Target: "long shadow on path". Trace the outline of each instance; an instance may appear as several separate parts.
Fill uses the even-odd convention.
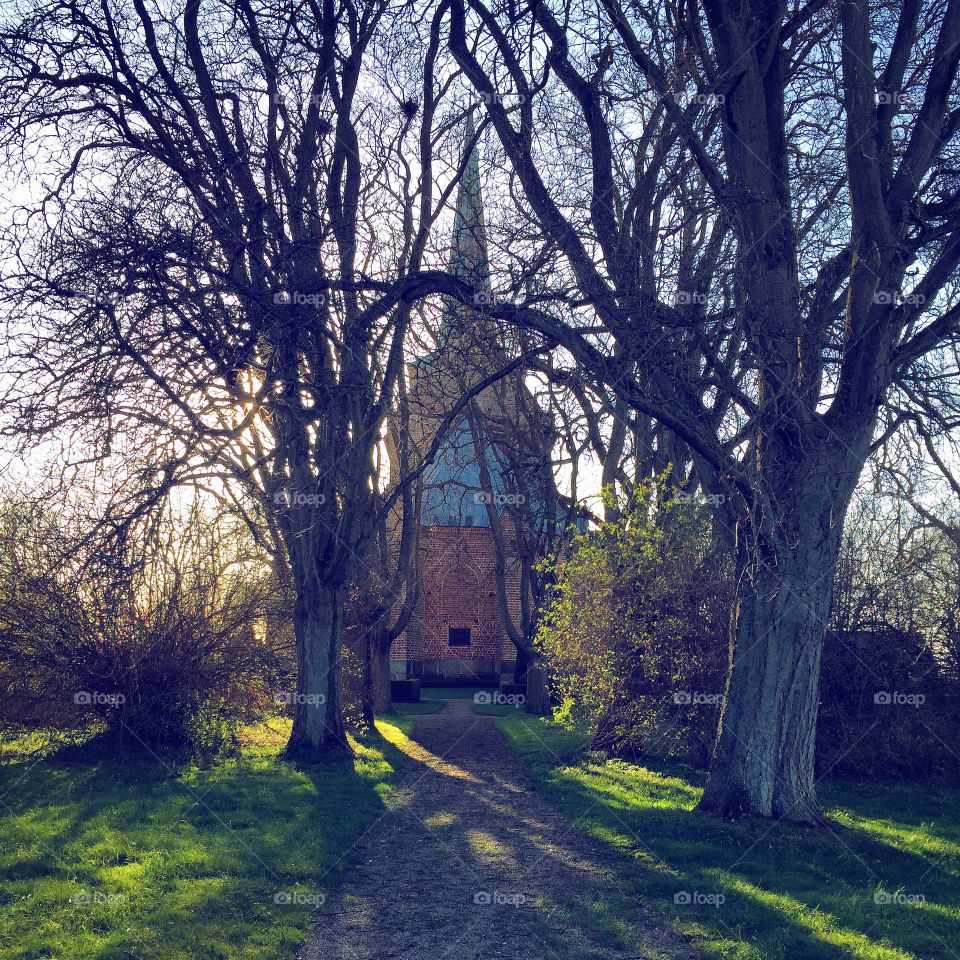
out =
[[[359,841],[353,863],[321,914],[299,960],[417,960],[517,958],[627,960],[631,958],[671,958],[693,960],[701,955],[660,925],[641,905],[627,900],[614,874],[605,867],[601,850],[530,789],[526,771],[491,718],[473,715],[470,702],[453,699],[441,713],[420,717],[411,741],[403,747],[412,757],[390,801],[387,814]]]

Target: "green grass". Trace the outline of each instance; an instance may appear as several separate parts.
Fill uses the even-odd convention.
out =
[[[472,700],[475,694],[482,689],[489,689],[491,688],[473,687],[429,687],[421,686],[421,699],[424,701],[433,701],[455,699],[465,699]]]
[[[728,960],[947,960],[960,956],[960,791],[917,785],[858,785],[831,783],[821,786],[820,798],[833,823],[824,831],[748,819],[733,823],[691,812],[700,795],[705,774],[688,766],[660,764],[637,765],[591,757],[571,760],[580,739],[577,735],[538,718],[506,713],[496,720],[533,771],[539,787],[571,820],[609,849],[612,863],[633,898],[650,906],[691,939],[707,957]],[[686,905],[674,903],[680,892],[724,899]],[[876,903],[876,894],[902,895],[902,902]]]
[[[394,704],[390,713],[386,715],[386,718],[400,718],[413,717],[441,712],[444,708],[446,702],[442,700],[426,700],[419,703],[411,704],[407,703],[401,704]]]
[[[289,729],[289,720],[246,731],[241,755],[209,765],[170,769],[161,763],[115,759],[81,762],[52,758],[0,764],[0,957],[11,960],[289,960],[309,931],[314,899],[324,897],[339,873],[358,834],[379,815],[403,755],[396,745],[415,722],[408,711],[399,711],[378,725],[381,733],[356,744],[356,757],[313,765],[290,764],[278,756]],[[277,893],[298,893],[306,903],[275,903]]]

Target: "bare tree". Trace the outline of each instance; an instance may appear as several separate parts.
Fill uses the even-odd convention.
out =
[[[376,531],[378,509],[387,510],[402,491],[385,494],[375,454],[403,372],[411,303],[429,288],[411,277],[428,266],[430,229],[450,190],[436,197],[433,183],[444,140],[434,107],[444,86],[433,75],[440,15],[421,18],[407,4],[370,3],[262,5],[245,0],[183,0],[179,3],[66,1],[24,4],[6,14],[0,34],[0,129],[8,162],[43,182],[44,194],[7,232],[5,296],[12,324],[5,366],[5,426],[24,446],[66,437],[68,459],[104,464],[117,443],[148,450],[139,497],[156,499],[180,483],[200,481],[254,499],[292,586],[299,667],[290,750],[349,749],[340,711],[339,660],[345,593]],[[457,164],[442,171],[453,184]]]
[[[540,227],[540,249],[563,255],[554,289],[567,314],[531,302],[500,306],[498,315],[540,331],[565,347],[583,368],[615,389],[631,408],[654,419],[686,444],[736,559],[737,581],[727,693],[711,774],[700,808],[723,815],[747,813],[816,821],[814,745],[821,651],[844,515],[866,459],[878,438],[878,415],[894,390],[901,398],[924,388],[922,365],[937,358],[940,389],[955,390],[959,308],[951,294],[960,258],[960,193],[955,170],[960,122],[956,81],[960,49],[960,3],[950,0],[884,6],[846,0],[838,6],[709,2],[703,7],[601,0],[593,7],[555,2],[494,6],[479,0],[453,0],[449,48],[479,94],[527,206]],[[665,188],[669,204],[655,202]]]

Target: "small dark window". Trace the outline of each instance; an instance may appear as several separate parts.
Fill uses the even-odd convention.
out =
[[[451,628],[448,628],[448,640],[449,646],[469,646],[471,642],[471,628]]]

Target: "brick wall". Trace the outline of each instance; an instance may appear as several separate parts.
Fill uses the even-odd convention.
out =
[[[515,649],[499,616],[496,592],[495,563],[495,544],[492,531],[484,527],[447,527],[431,526],[421,528],[419,565],[422,581],[421,596],[407,629],[394,643],[391,649],[391,658],[395,660],[433,661],[438,660],[485,661],[490,665],[515,660]],[[515,622],[519,621],[519,574],[507,570],[507,592]],[[469,646],[449,646],[449,628],[470,628],[471,641]]]

